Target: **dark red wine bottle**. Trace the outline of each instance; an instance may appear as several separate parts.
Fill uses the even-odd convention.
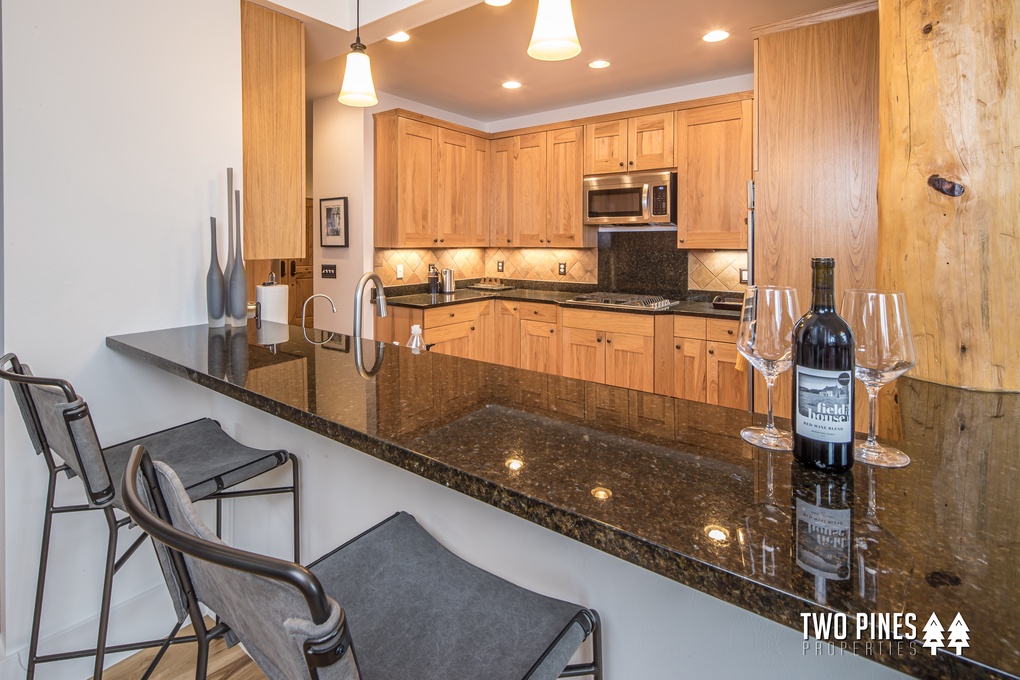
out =
[[[830,258],[813,258],[813,280],[811,308],[799,321],[794,330],[792,410],[793,454],[799,463],[811,469],[837,473],[849,470],[853,466],[854,430],[854,340],[850,327],[837,313],[834,300],[834,260]]]

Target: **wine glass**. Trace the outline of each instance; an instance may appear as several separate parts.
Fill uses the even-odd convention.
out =
[[[773,399],[774,385],[778,376],[792,366],[793,330],[799,316],[797,292],[794,288],[766,286],[748,286],[745,292],[737,341],[737,349],[764,378],[767,386],[768,404],[766,427],[745,427],[741,432],[742,439],[756,446],[773,451],[792,451],[792,436],[790,432],[778,430],[774,425],[773,410]]]
[[[855,459],[863,463],[880,467],[903,467],[909,464],[910,458],[900,450],[877,443],[876,437],[878,393],[883,386],[894,380],[914,366],[916,359],[910,331],[905,300],[902,293],[862,289],[845,290],[841,307],[841,316],[850,326],[856,343],[855,358],[855,377],[865,385],[869,401],[869,429],[866,442],[855,445]]]

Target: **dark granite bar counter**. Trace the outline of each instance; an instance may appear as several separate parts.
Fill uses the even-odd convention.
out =
[[[871,469],[858,464],[850,477],[851,538],[843,547],[846,568],[824,577],[799,554],[804,543],[795,495],[803,496],[803,476],[787,454],[770,454],[743,443],[738,431],[757,418],[745,412],[430,353],[415,355],[405,348],[379,344],[309,331],[310,343],[295,326],[274,353],[256,343],[257,332],[252,323],[247,330],[215,330],[198,326],[109,337],[107,347],[182,377],[666,577],[802,632],[805,615],[849,614],[850,632],[846,641],[827,636],[836,645],[918,677],[1020,677],[1020,505],[1017,501],[1020,488],[1020,395],[976,393],[902,378],[894,398],[883,398],[883,421],[900,435],[895,443],[912,457],[911,466],[900,470]],[[867,630],[855,636],[855,615],[912,615],[917,640],[893,642]],[[934,656],[924,644],[924,626],[934,612],[946,630],[959,612],[967,628],[959,653],[942,645]],[[316,385],[316,377],[358,370],[367,389],[354,395],[333,393],[330,385]],[[367,396],[368,415],[353,416],[344,403]],[[941,643],[953,644],[948,629]]]
[[[413,294],[386,298],[389,305],[424,309],[471,301],[497,298],[518,301],[548,302],[562,305],[578,293],[559,291],[522,288],[503,291],[489,291],[474,289],[459,289],[448,295]],[[594,305],[580,305],[572,303],[564,306],[619,312],[645,314],[678,314],[725,319],[739,319],[740,311],[714,309],[711,303],[695,301],[682,301],[666,310],[656,310],[632,307],[609,307]]]

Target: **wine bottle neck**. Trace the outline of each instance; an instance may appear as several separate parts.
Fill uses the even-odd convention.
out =
[[[828,312],[835,311],[834,280],[834,270],[832,266],[814,266],[813,273],[812,298],[812,311],[817,312]]]

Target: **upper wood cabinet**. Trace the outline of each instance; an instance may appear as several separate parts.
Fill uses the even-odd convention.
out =
[[[666,112],[585,125],[585,151],[584,174],[599,174],[669,168],[674,166],[674,112]]]
[[[594,229],[586,229],[583,224],[583,127],[577,126],[562,129],[498,139],[491,142],[490,165],[491,226],[490,245],[497,247],[557,247],[564,248],[593,247],[597,236]]]
[[[398,115],[394,111],[376,114],[375,179],[375,246],[394,248],[478,247],[488,245],[489,205],[488,197],[489,181],[488,140]]]
[[[242,127],[243,181],[239,183],[243,197],[242,223],[244,256],[245,260],[267,260],[277,258],[302,258],[305,252],[305,79],[305,44],[303,24],[292,18],[248,2],[241,3]]]
[[[692,249],[746,249],[748,244],[748,183],[752,178],[752,101],[746,100],[677,111],[676,155],[678,170],[678,192],[677,201],[678,247]]]

